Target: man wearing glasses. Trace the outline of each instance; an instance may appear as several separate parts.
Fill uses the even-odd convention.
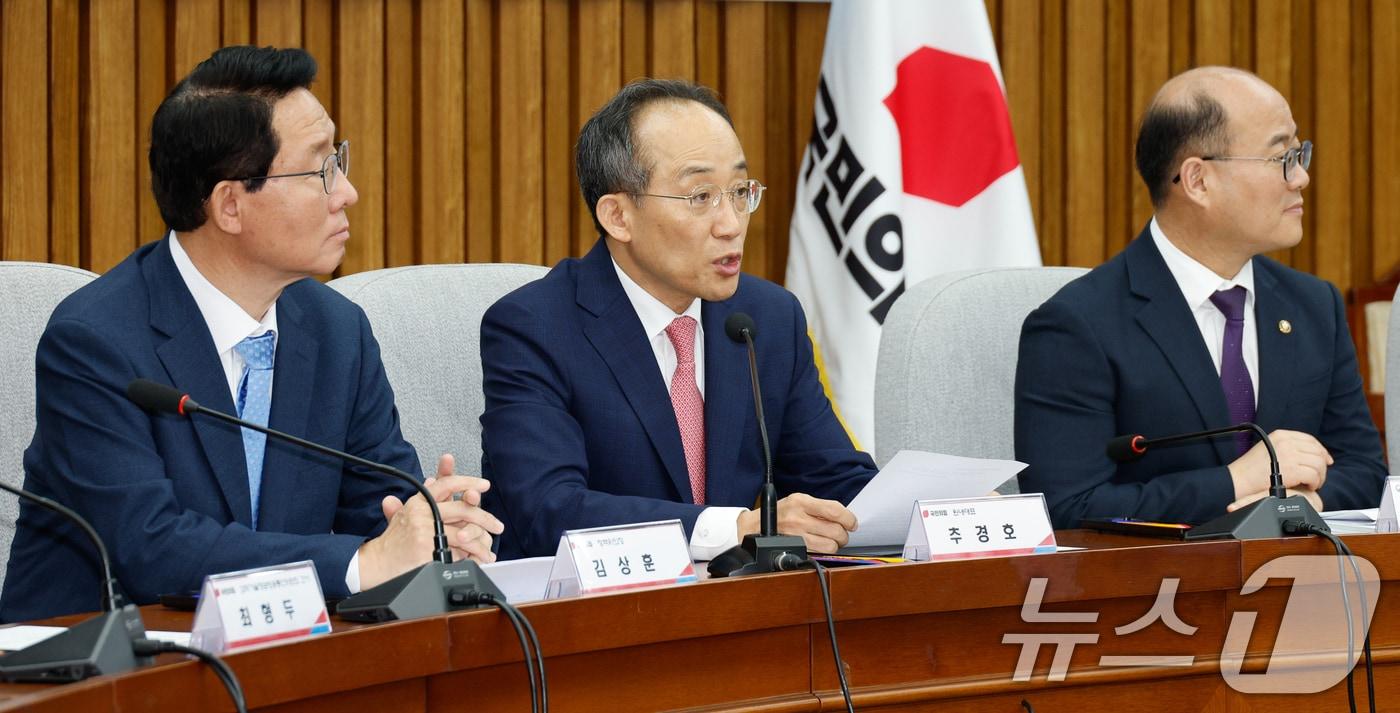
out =
[[[792,295],[776,285],[740,273],[748,216],[759,207],[765,186],[749,177],[747,161],[724,106],[705,88],[679,81],[642,80],[628,85],[583,125],[576,150],[578,181],[600,237],[585,258],[564,260],[545,277],[506,296],[486,313],[481,327],[484,379],[483,474],[494,483],[484,505],[508,526],[498,552],[504,558],[553,554],[563,530],[673,519],[683,521],[695,559],[708,559],[758,529],[758,512],[752,509],[766,470],[749,383],[747,350],[725,335],[725,321],[733,313],[747,313],[756,323],[757,361],[779,495],[779,531],[805,537],[809,549],[829,552],[844,544],[857,522],[844,506],[876,471],[869,456],[854,449],[821,389],[801,307]]]
[[[1145,111],[1137,138],[1136,161],[1156,212],[1150,224],[1121,254],[1065,287],[1026,319],[1022,331],[1016,382],[1015,434],[1017,458],[1031,465],[1019,477],[1023,490],[1044,492],[1056,527],[1075,527],[1085,517],[1125,517],[1193,523],[1204,522],[1265,496],[1271,470],[1265,446],[1250,434],[1154,450],[1136,461],[1115,465],[1105,453],[1105,443],[1119,434],[1163,436],[1255,422],[1271,435],[1289,493],[1305,496],[1319,510],[1376,507],[1385,473],[1380,441],[1368,410],[1340,294],[1333,285],[1262,256],[1297,245],[1302,238],[1303,190],[1308,184],[1313,145],[1300,139],[1286,99],[1258,77],[1238,69],[1206,66],[1168,80]]]
[[[37,429],[25,457],[26,489],[65,503],[91,521],[111,552],[115,574],[130,600],[146,605],[162,594],[198,590],[205,575],[312,559],[325,595],[341,596],[376,585],[431,558],[430,507],[402,484],[219,422],[145,413],[123,395],[128,382],[141,377],[172,385],[204,405],[414,473],[422,472],[414,448],[404,441],[375,340],[362,310],[308,276],[330,273],[340,264],[350,233],[346,210],[358,197],[348,178],[349,143],[335,140],[335,125],[309,89],[317,65],[305,51],[230,46],[214,53],[171,91],[153,118],[149,158],[156,201],[170,231],[64,301],[54,312],[37,352]],[[0,611],[7,622],[99,609],[99,571],[89,544],[67,521],[25,503],[21,510]],[[498,522],[478,506],[486,481],[454,475],[448,455],[433,483],[456,555],[487,561]]]

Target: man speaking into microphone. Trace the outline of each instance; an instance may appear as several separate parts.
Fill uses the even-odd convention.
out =
[[[583,125],[576,150],[577,177],[600,238],[584,258],[564,260],[545,277],[506,296],[487,311],[480,329],[484,378],[483,474],[493,482],[484,504],[507,525],[498,552],[504,558],[553,554],[564,530],[680,518],[696,559],[709,559],[759,529],[759,512],[752,509],[764,479],[765,463],[751,392],[747,347],[726,334],[726,321],[737,312],[751,316],[777,488],[779,532],[803,536],[810,550],[829,552],[844,544],[857,521],[844,506],[876,472],[869,456],[856,450],[832,411],[818,378],[802,310],[795,297],[780,287],[740,272],[749,215],[759,207],[765,186],[753,178],[726,109],[709,90],[683,81],[641,80],[626,86]]]
[[[40,342],[36,359],[37,429],[25,456],[26,489],[64,503],[89,519],[111,551],[114,573],[132,602],[147,605],[161,594],[197,591],[206,575],[305,560],[314,560],[324,594],[344,597],[430,561],[434,549],[431,507],[403,483],[224,423],[148,412],[126,398],[127,385],[139,377],[167,384],[209,407],[420,476],[418,456],[401,435],[394,401],[369,324],[359,307],[307,276],[334,271],[351,236],[346,211],[359,197],[349,178],[349,144],[336,136],[335,124],[309,89],[317,63],[303,50],[228,46],[215,52],[170,91],[153,118],[149,153],[153,192],[169,231],[58,305]],[[27,502],[21,509],[0,608],[5,622],[99,609],[99,564],[74,526]],[[491,534],[500,532],[499,522],[477,506],[485,480],[452,475],[451,458],[443,458],[431,489],[447,522],[449,543],[457,556],[490,561]]]
[[[1116,436],[1139,433],[1149,439],[1255,422],[1271,435],[1288,493],[1305,496],[1317,510],[1376,507],[1386,472],[1379,438],[1368,410],[1341,297],[1335,286],[1262,256],[1296,246],[1302,238],[1303,190],[1308,184],[1313,145],[1301,140],[1286,99],[1257,76],[1239,69],[1204,66],[1168,80],[1143,115],[1136,146],[1136,165],[1152,199],[1155,216],[1122,253],[1067,286],[1027,317],[1022,330],[1016,379],[1015,441],[1017,458],[1030,466],[1019,475],[1022,490],[1044,492],[1056,527],[1076,527],[1084,517],[1129,517],[1200,524],[1268,495],[1271,464],[1264,445],[1250,432],[1153,449],[1139,459],[1118,466],[1105,454],[1105,445]]]

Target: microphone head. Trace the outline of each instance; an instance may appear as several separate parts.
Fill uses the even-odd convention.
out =
[[[756,339],[756,327],[752,318],[744,312],[734,312],[725,321],[725,332],[734,342],[745,343],[744,332],[747,331],[750,339]]]
[[[1134,460],[1140,457],[1147,451],[1141,444],[1143,437],[1137,434],[1130,434],[1113,438],[1106,445],[1106,455],[1115,462],[1122,463]]]
[[[127,397],[133,402],[144,409],[157,412],[186,416],[199,409],[199,405],[182,392],[170,386],[142,378],[131,381],[126,390]]]

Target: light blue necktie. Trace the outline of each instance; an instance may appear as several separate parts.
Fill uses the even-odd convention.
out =
[[[256,337],[246,338],[233,347],[246,363],[238,387],[237,410],[241,418],[263,426],[268,424],[270,411],[274,356],[276,335],[272,330]],[[258,507],[263,467],[266,435],[243,427],[242,433],[248,476],[251,509],[252,527],[256,531],[258,520]]]

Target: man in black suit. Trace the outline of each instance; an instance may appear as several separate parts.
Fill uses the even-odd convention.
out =
[[[1044,492],[1056,527],[1074,527],[1085,517],[1123,516],[1199,523],[1266,496],[1270,471],[1267,450],[1249,434],[1157,450],[1138,461],[1117,466],[1104,453],[1105,442],[1119,434],[1169,435],[1254,421],[1271,434],[1287,489],[1308,498],[1318,510],[1375,507],[1386,472],[1379,439],[1368,410],[1340,295],[1335,286],[1261,256],[1266,252],[1294,247],[1302,238],[1303,189],[1308,185],[1312,143],[1299,141],[1288,103],[1278,92],[1253,74],[1228,67],[1193,69],[1166,82],[1144,115],[1137,142],[1137,166],[1154,202],[1155,218],[1121,254],[1065,287],[1026,319],[1022,331],[1016,382],[1016,457],[1031,466],[1019,476],[1022,490]]]

